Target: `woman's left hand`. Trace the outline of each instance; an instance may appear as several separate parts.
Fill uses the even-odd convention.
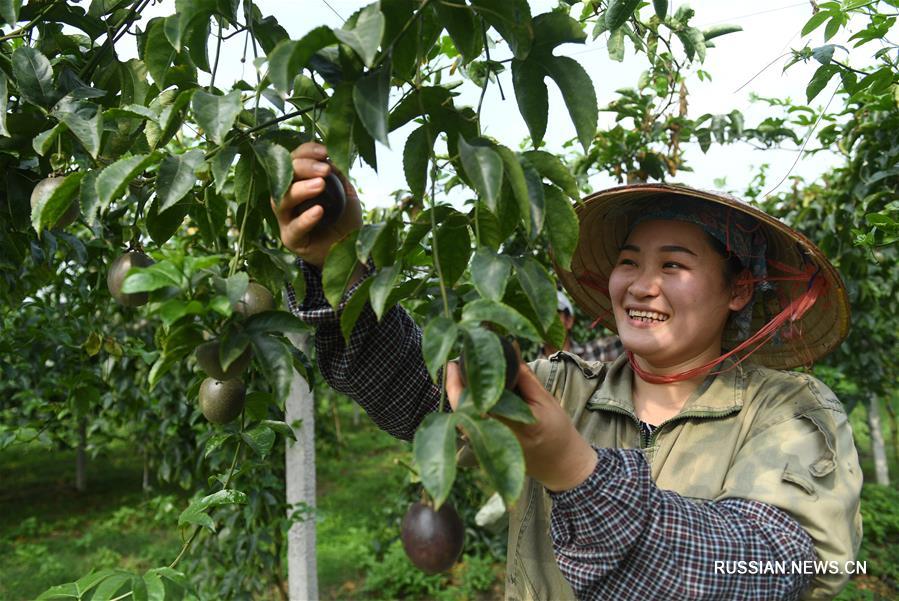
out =
[[[548,489],[555,492],[571,489],[583,482],[594,470],[597,460],[596,453],[575,428],[568,415],[557,401],[541,384],[535,375],[526,364],[520,363],[519,368],[518,387],[517,392],[527,403],[536,419],[534,424],[526,424],[498,418],[514,432],[522,447],[526,463],[527,473]],[[451,361],[447,366],[446,387],[449,402],[454,410],[457,406],[464,386],[459,365]]]

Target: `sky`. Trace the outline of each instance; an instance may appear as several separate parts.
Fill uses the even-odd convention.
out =
[[[701,68],[712,75],[711,81],[700,81],[694,73],[688,79],[690,116],[696,117],[705,113],[727,113],[736,108],[745,114],[747,127],[771,114],[764,104],[751,101],[751,96],[789,98],[805,103],[805,87],[818,64],[798,64],[782,73],[790,48],[801,48],[807,41],[814,47],[822,44],[821,28],[806,39],[800,37],[801,28],[812,14],[809,0],[756,0],[751,3],[720,0],[697,0],[689,4],[697,12],[691,24],[701,29],[718,24],[739,24],[744,31],[717,38]],[[696,144],[684,145],[686,157],[695,172],[678,172],[677,182],[708,189],[743,190],[764,163],[769,165],[767,193],[786,175],[799,175],[811,180],[841,161],[838,156],[820,154],[797,157],[797,150],[758,150],[744,143],[713,147],[704,155]],[[628,40],[625,59],[621,64],[608,59],[604,35],[584,45],[563,44],[555,52],[577,59],[591,76],[601,109],[614,99],[619,88],[634,87],[641,72],[647,67],[645,56],[635,54]],[[256,0],[263,15],[274,15],[294,40],[320,24],[338,28],[346,17],[369,2],[354,0]],[[406,187],[402,169],[402,148],[412,125],[391,133],[389,149],[379,144],[377,148],[379,169],[377,173],[360,162],[351,173],[366,207],[385,206],[393,202],[392,191]],[[488,88],[482,113],[483,132],[516,149],[528,131],[519,113],[508,70],[500,75],[505,101],[494,84]],[[242,64],[243,35],[225,42],[215,85],[224,87],[241,78],[256,81],[251,58]],[[545,151],[558,151],[575,133],[561,96],[549,79],[550,109]],[[174,13],[174,0],[165,0],[148,8],[143,19]],[[456,99],[456,106],[477,106],[479,91],[467,81],[469,90]],[[599,173],[589,181],[595,190],[615,185],[615,178]],[[533,15],[548,11],[556,4],[556,0],[530,0]],[[835,81],[812,102],[818,108],[831,98]],[[600,111],[599,128],[610,126],[614,120],[611,113]],[[511,56],[502,44],[491,56],[495,61]],[[134,49],[124,45],[118,52],[124,59],[135,55]],[[673,13],[682,2],[671,1],[669,11]]]

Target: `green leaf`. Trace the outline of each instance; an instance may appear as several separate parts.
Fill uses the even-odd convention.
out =
[[[88,592],[93,588],[99,585],[105,579],[116,573],[116,571],[111,569],[104,569],[96,572],[92,572],[76,581],[75,584],[78,590],[81,595]]]
[[[147,590],[147,597],[148,601],[164,601],[165,597],[165,586],[161,577],[156,573],[148,572],[143,575],[144,584]]]
[[[340,327],[346,344],[349,344],[349,340],[353,329],[358,318],[364,308],[368,305],[369,297],[369,291],[373,280],[369,277],[359,285],[355,289],[350,297],[346,302],[340,315]]]
[[[123,593],[126,586],[131,583],[132,576],[129,572],[117,571],[102,581],[97,588],[92,598],[101,599],[111,599]]]
[[[358,263],[355,251],[355,245],[358,233],[354,232],[334,245],[325,260],[322,271],[322,282],[325,296],[331,306],[336,310],[340,302]]]
[[[828,64],[831,62],[836,46],[837,45],[829,44],[812,49],[812,57],[820,63],[824,65]]]
[[[141,154],[121,159],[104,168],[96,178],[96,188],[99,199],[99,210],[101,211],[107,207],[111,201],[121,196],[127,188],[129,183],[139,176],[149,165],[157,161],[159,156],[157,153]]]
[[[483,37],[480,24],[470,7],[459,4],[452,4],[436,3],[436,9],[439,21],[446,29],[456,48],[463,58],[463,64],[467,64],[477,58],[483,50]]]
[[[704,41],[708,42],[708,41],[718,37],[732,33],[743,31],[742,27],[738,25],[733,25],[721,24],[723,25],[718,25],[708,28],[702,32]]]
[[[191,99],[191,108],[197,123],[217,146],[223,144],[225,137],[232,127],[235,120],[242,110],[241,90],[234,90],[227,94],[221,96],[208,93],[201,90],[196,90]]]
[[[194,501],[179,515],[178,525],[195,524],[209,528],[211,531],[215,531],[214,523],[210,517],[205,513],[208,509],[224,505],[237,504],[247,504],[247,497],[245,493],[232,489],[225,489]]]
[[[122,291],[129,294],[139,292],[150,292],[171,286],[179,288],[187,288],[188,281],[175,265],[168,261],[160,261],[147,267],[132,267],[123,282]]]
[[[170,43],[165,32],[165,18],[155,18],[150,20],[145,33],[146,38],[144,52],[142,58],[152,79],[161,90],[169,86],[167,80],[179,53]]]
[[[490,322],[501,326],[510,334],[539,342],[541,337],[530,321],[513,308],[500,302],[487,299],[479,299],[468,303],[463,307],[462,318],[462,324],[477,324],[483,322]]]
[[[186,315],[198,315],[203,313],[204,309],[203,305],[197,300],[186,301],[179,299],[170,299],[162,304],[155,312],[166,327],[170,327],[172,324]]]
[[[240,301],[247,289],[249,284],[249,275],[245,272],[238,272],[226,278],[225,285],[225,291],[231,306],[236,306]]]
[[[0,18],[2,18],[3,22],[9,25],[15,25],[19,19],[19,14],[21,7],[21,0],[0,0]]]
[[[264,142],[258,142],[253,148],[259,162],[262,166],[267,176],[270,196],[274,199],[281,199],[287,191],[293,180],[293,170],[290,152],[281,145]]]
[[[520,284],[530,302],[531,306],[538,318],[539,324],[545,329],[549,328],[553,321],[557,316],[557,309],[556,288],[551,277],[543,266],[535,259],[530,256],[518,259],[513,259]]]
[[[832,13],[825,11],[820,11],[815,14],[806,22],[801,31],[801,36],[805,36],[812,32],[825,22],[828,18],[832,16]]]
[[[289,393],[293,375],[293,357],[289,346],[281,340],[267,335],[255,335],[250,338],[258,361],[272,386],[277,402],[282,405]]]
[[[511,269],[511,263],[506,255],[498,255],[481,246],[476,252],[471,264],[471,274],[472,282],[480,295],[484,298],[499,302],[503,298]]]
[[[53,113],[72,133],[78,140],[91,157],[96,158],[99,152],[103,125],[102,114],[96,104],[84,101],[68,101],[64,99],[57,104]]]
[[[493,419],[481,419],[462,411],[459,415],[459,423],[466,434],[479,463],[486,473],[491,483],[500,495],[507,507],[511,507],[520,495],[524,484],[525,472],[524,456],[518,441],[508,427]]]
[[[6,75],[0,70],[0,136],[11,137],[7,127],[8,86],[8,84]]]
[[[50,228],[57,223],[70,206],[77,193],[82,180],[85,174],[80,171],[67,175],[63,181],[48,194],[44,194],[32,205],[31,222],[35,230],[39,232],[46,228]]]
[[[343,43],[349,46],[359,55],[366,67],[372,68],[384,30],[384,18],[376,1],[362,9],[352,29],[348,30],[344,29],[334,30],[334,35]]]
[[[513,88],[520,113],[526,123],[531,139],[532,146],[536,147],[541,144],[546,131],[549,107],[548,102],[548,91],[544,81],[547,74],[543,66],[534,61],[528,61],[512,60]]]
[[[461,163],[466,174],[472,182],[473,186],[490,210],[495,213],[503,177],[503,161],[501,156],[486,143],[476,140],[473,144],[469,144],[460,133],[458,140]]]
[[[471,240],[468,228],[468,221],[464,216],[457,213],[453,213],[445,219],[443,223],[434,234],[433,242],[436,247],[434,254],[435,260],[439,267],[441,277],[446,286],[452,286],[459,279],[466,269],[471,253]]]
[[[228,180],[228,176],[231,166],[238,151],[237,147],[232,146],[228,146],[221,149],[211,160],[211,168],[215,185],[215,192],[220,195]]]
[[[379,322],[386,308],[386,303],[391,292],[395,287],[401,271],[401,264],[397,264],[380,270],[374,278],[370,290],[370,295],[371,305]]]
[[[330,159],[341,173],[349,173],[353,152],[353,128],[356,118],[353,102],[353,84],[348,83],[337,86],[327,105],[323,117],[327,127],[324,143],[328,147]]]
[[[810,102],[826,87],[832,77],[838,73],[840,69],[837,65],[831,64],[826,64],[818,68],[809,82],[806,90],[807,96],[807,101]]]
[[[576,179],[562,161],[554,154],[540,150],[531,150],[521,154],[540,174],[558,186],[570,197],[575,200],[579,197]]]
[[[641,0],[610,0],[605,13],[605,19],[608,30],[613,31],[622,26],[633,14]]]
[[[413,452],[423,486],[431,496],[437,509],[445,502],[451,490],[456,474],[456,416],[451,413],[431,413],[425,417],[415,434],[413,442]]]
[[[205,444],[204,457],[207,457],[221,447],[226,442],[235,436],[235,434],[230,432],[216,431],[207,440]]]
[[[76,583],[66,583],[49,588],[37,597],[36,601],[45,601],[63,599],[80,599],[81,597],[79,590]]]
[[[359,263],[366,263],[369,257],[372,253],[382,235],[392,229],[392,225],[389,221],[379,223],[363,224],[359,231],[356,242],[356,256]],[[383,265],[375,265],[379,268]]]
[[[501,344],[496,334],[477,325],[462,324],[466,387],[476,408],[482,413],[487,412],[498,400],[505,386],[505,375],[506,362]]]
[[[496,150],[503,160],[505,178],[514,198],[519,215],[530,215],[530,201],[527,181],[519,156],[504,146],[497,146]],[[506,206],[509,201],[508,191],[501,197],[504,201],[497,206],[494,215],[501,219],[509,215],[510,207]],[[530,219],[523,221],[526,232],[530,235]]]
[[[492,416],[502,417],[509,420],[527,424],[531,424],[536,423],[536,419],[527,403],[517,395],[507,390],[504,390],[500,399],[493,407],[489,413]]]
[[[583,44],[587,37],[582,24],[564,12],[552,11],[535,16],[533,20],[533,25],[535,36],[532,52],[534,54],[551,54],[552,50],[563,43],[576,43]]]
[[[423,199],[427,183],[428,164],[432,153],[434,138],[433,132],[429,132],[428,126],[424,125],[411,132],[406,141],[403,153],[403,169],[411,193],[415,199]]]
[[[262,312],[252,315],[244,321],[244,329],[250,335],[265,333],[306,333],[311,331],[311,326],[294,315],[285,311],[279,311],[275,310]]]
[[[389,62],[377,70],[369,73],[357,80],[353,88],[353,99],[356,112],[360,120],[367,131],[373,138],[385,146],[389,147],[388,132],[388,122],[390,82],[390,64]]]
[[[611,60],[622,62],[624,58],[624,53],[625,49],[624,42],[625,35],[623,29],[619,28],[611,32],[607,44],[608,53]]]
[[[514,58],[522,60],[526,58],[530,52],[534,37],[534,33],[528,0],[471,0],[471,5],[480,16],[489,24],[496,29],[508,44],[513,53]]]
[[[592,80],[580,64],[570,57],[559,56],[545,60],[544,65],[550,77],[555,81],[561,92],[576,130],[578,138],[585,152],[587,152],[596,133],[598,114],[598,106]]]
[[[302,71],[308,64],[313,55],[324,47],[337,43],[337,39],[330,27],[321,26],[313,29],[297,41],[285,40],[279,43],[268,55],[269,70],[267,75],[276,89],[283,94],[289,93],[296,75]]]
[[[458,334],[457,326],[453,320],[442,315],[434,318],[428,322],[423,331],[422,350],[424,360],[432,380],[436,382],[438,371],[442,369],[452,349]]]
[[[20,46],[12,54],[12,74],[20,94],[25,100],[40,106],[49,106],[53,101],[56,95],[53,83],[53,74],[49,59],[36,49],[28,46]]]
[[[270,428],[262,424],[259,424],[251,429],[242,433],[241,437],[253,451],[263,458],[270,452],[276,439],[276,433]]]
[[[529,222],[525,228],[530,232],[530,239],[534,240],[542,230],[544,224],[545,212],[544,185],[539,172],[524,157],[520,157],[520,162],[525,175],[525,180],[528,191],[528,198],[529,202],[527,207],[522,207],[522,220]]]
[[[160,213],[171,207],[185,196],[194,186],[197,180],[196,171],[204,161],[204,152],[195,148],[180,155],[171,155],[165,158],[160,166],[157,178],[157,193]]]
[[[668,0],[653,0],[654,10],[659,19],[664,20],[667,14],[668,6]]]
[[[183,113],[196,90],[191,88],[180,92],[175,96],[173,101],[158,107],[159,113],[158,125],[149,121],[146,126],[146,132],[147,140],[151,148],[155,148],[166,145],[183,126]]]
[[[182,226],[186,217],[195,201],[195,196],[190,194],[165,210],[160,211],[160,200],[158,196],[151,206],[145,221],[147,231],[152,239],[157,245],[161,246],[173,236]]]
[[[577,246],[579,234],[579,224],[577,216],[572,205],[555,186],[544,186],[544,196],[546,204],[546,227],[554,260],[563,270],[570,271],[572,257]]]

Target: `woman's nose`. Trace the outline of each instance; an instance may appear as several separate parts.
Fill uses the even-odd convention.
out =
[[[655,296],[659,294],[659,274],[651,270],[644,269],[640,269],[628,287],[628,293],[637,298]]]

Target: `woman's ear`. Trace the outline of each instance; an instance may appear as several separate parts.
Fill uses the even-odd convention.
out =
[[[745,307],[747,303],[751,300],[754,292],[754,284],[750,270],[744,270],[737,277],[733,283],[730,302],[728,306],[733,311],[739,311]]]

